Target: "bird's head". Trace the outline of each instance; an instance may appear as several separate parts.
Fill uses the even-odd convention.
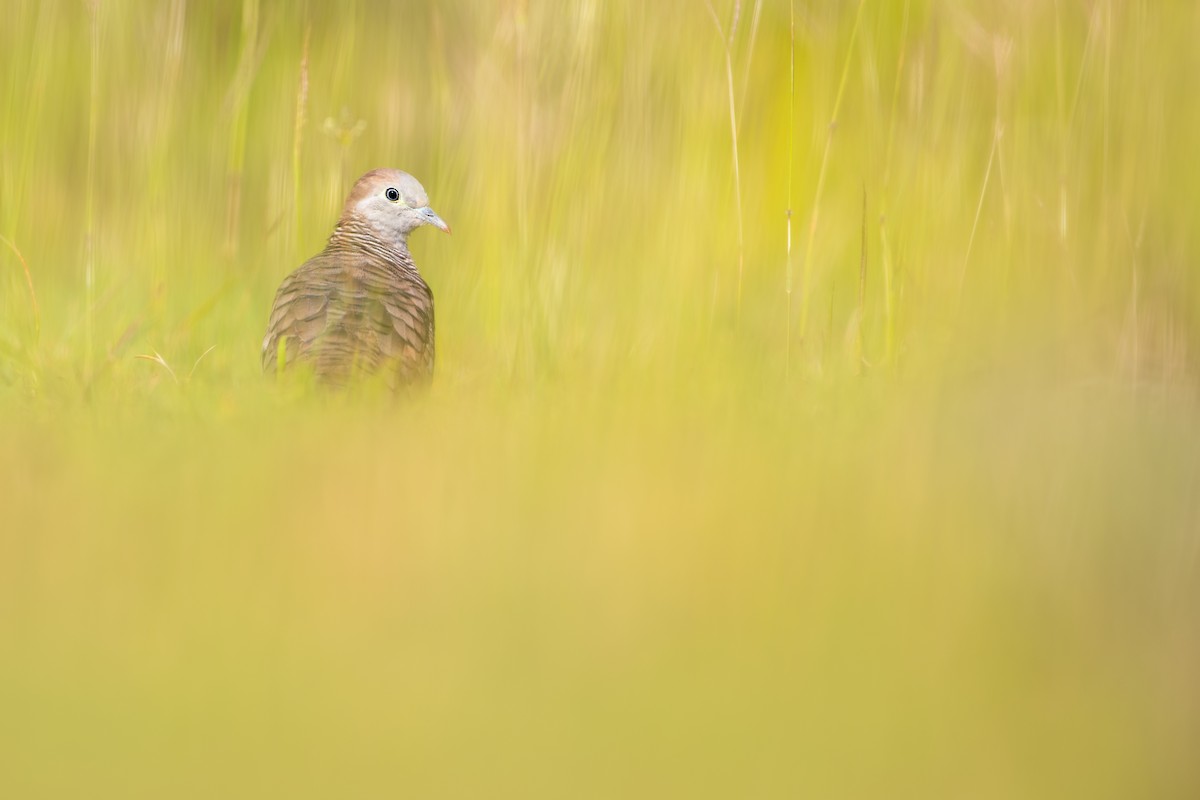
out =
[[[402,171],[391,169],[380,169],[369,172],[358,180],[351,192],[343,212],[343,219],[353,219],[368,226],[380,239],[391,244],[406,245],[409,233],[421,226],[431,225],[447,233],[451,231],[450,227],[429,205],[427,194],[419,182],[412,176]]]

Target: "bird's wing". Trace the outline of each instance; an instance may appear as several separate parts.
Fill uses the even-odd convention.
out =
[[[264,371],[274,371],[281,357],[289,364],[307,355],[326,327],[329,308],[337,290],[332,268],[319,257],[310,260],[283,280],[276,293],[263,343],[262,362]]]
[[[312,362],[320,378],[339,380],[355,370],[374,373],[386,363],[393,365],[397,385],[431,375],[434,359],[432,294],[420,278],[367,260],[347,262],[345,258],[328,258],[323,255],[315,257],[285,279],[277,292],[263,345],[263,371],[272,371],[278,363],[280,345],[283,341],[285,363]]]
[[[413,273],[386,295],[379,296],[372,308],[372,326],[379,334],[386,358],[394,360],[399,381],[403,383],[428,377],[432,374],[435,352],[433,296],[428,286]]]

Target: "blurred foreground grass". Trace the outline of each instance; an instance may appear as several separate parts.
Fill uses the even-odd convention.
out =
[[[1200,417],[1196,408],[1198,113],[1188,75],[1200,74],[1200,11],[1184,3],[1022,2],[796,3],[796,95],[790,119],[788,4],[743,2],[731,43],[744,239],[742,282],[724,44],[703,3],[160,3],[7,0],[0,54],[0,789],[3,797],[422,796],[1194,797],[1200,787]],[[439,375],[430,394],[395,407],[370,398],[311,396],[260,379],[256,352],[276,282],[322,243],[353,177],[380,164],[413,171],[456,232],[450,240],[417,234],[413,248],[438,301]],[[790,139],[794,144],[792,251],[787,250]],[[733,8],[716,7],[727,34]]]

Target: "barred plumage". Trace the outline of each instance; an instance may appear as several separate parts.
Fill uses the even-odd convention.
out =
[[[427,223],[449,232],[449,227],[429,207],[424,191],[411,175],[393,170],[378,170],[361,177],[351,193],[340,220],[323,251],[285,278],[276,294],[263,343],[262,362],[265,372],[274,371],[282,355],[283,365],[307,364],[321,381],[342,386],[358,375],[381,374],[395,389],[429,380],[434,366],[434,314],[432,293],[418,272],[406,245],[409,232]]]

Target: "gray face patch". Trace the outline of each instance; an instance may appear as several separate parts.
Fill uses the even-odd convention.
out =
[[[356,184],[350,195],[344,214],[354,216],[366,222],[381,240],[395,246],[405,246],[410,232],[423,225],[434,225],[446,231],[448,227],[429,208],[428,197],[423,187],[413,176],[398,170],[376,170],[363,176]]]

